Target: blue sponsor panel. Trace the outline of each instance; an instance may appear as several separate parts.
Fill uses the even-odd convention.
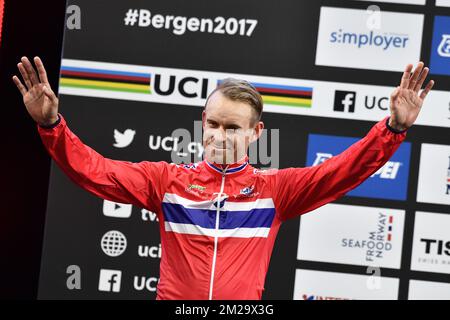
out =
[[[434,26],[432,42],[432,46],[430,60],[430,72],[433,74],[450,75],[450,17],[442,16],[436,16],[434,22]]]
[[[346,194],[348,196],[364,197],[373,198],[399,200],[406,200],[407,196],[408,177],[411,146],[410,142],[403,142],[398,149],[385,165],[360,185]],[[356,138],[314,134],[310,134],[308,138],[307,161],[306,166],[315,166],[342,152],[360,139]]]

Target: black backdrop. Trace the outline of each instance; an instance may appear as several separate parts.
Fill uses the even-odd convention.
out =
[[[355,83],[394,86],[398,81],[400,73],[314,66],[316,31],[320,5],[341,6],[341,1],[301,2],[293,1],[277,4],[277,10],[273,10],[273,4],[258,4],[258,11],[251,2],[239,5],[240,14],[268,21],[250,41],[233,37],[211,37],[201,34],[194,34],[178,37],[166,31],[135,30],[138,39],[152,39],[151,43],[126,37],[121,33],[125,28],[111,32],[106,23],[113,15],[98,20],[94,14],[107,9],[114,13],[113,3],[98,1],[83,12],[83,30],[66,31],[64,51],[64,58],[82,59],[177,68],[238,73],[318,80],[341,81],[348,79]],[[15,72],[15,65],[22,55],[39,55],[44,59],[53,87],[57,88],[60,51],[64,24],[64,4],[44,10],[37,6],[6,3],[4,43],[2,49],[2,94],[6,99],[7,120],[3,128],[6,137],[8,157],[3,157],[6,181],[2,185],[6,205],[3,211],[2,243],[7,243],[7,263],[2,263],[2,294],[7,297],[31,298],[36,294],[45,215],[49,160],[41,145],[33,123],[27,115],[20,98],[8,76]],[[76,260],[80,248],[87,248],[112,225],[100,215],[90,213],[101,210],[102,201],[77,188],[53,166],[47,215],[48,221],[47,237],[45,253],[52,258],[43,259],[41,278],[42,297],[86,297],[86,292],[74,292],[62,291],[57,275],[64,275],[68,260]],[[150,155],[143,148],[121,153],[109,147],[101,133],[131,123],[142,131],[150,127],[160,135],[169,135],[171,130],[159,121],[167,118],[167,107],[170,111],[172,128],[183,127],[200,117],[200,109],[187,106],[163,106],[147,102],[148,110],[143,110],[138,102],[81,97],[64,95],[61,99],[61,110],[68,120],[70,126],[82,140],[105,156],[136,161],[143,159],[168,160],[167,153],[155,152]],[[296,256],[299,219],[283,224],[275,246],[266,283],[265,299],[292,299],[295,268],[302,268],[365,274],[365,267],[327,263],[297,261]],[[307,146],[307,133],[336,134],[347,136],[363,136],[371,126],[370,122],[315,117],[289,116],[267,112],[263,119],[270,128],[282,128],[280,137],[281,167],[305,165],[306,148],[300,148],[294,157],[289,153],[290,141],[285,138],[295,136],[297,145]],[[443,206],[415,203],[415,188],[409,188],[408,201],[403,203],[393,201],[359,198],[342,198],[338,203],[373,206],[385,206],[404,209],[408,212],[405,222],[403,256],[410,257],[415,210],[444,211]],[[413,147],[410,166],[416,171],[419,164],[418,144],[422,141],[440,144],[447,144],[446,128],[416,126],[408,135],[408,141],[418,142]],[[409,278],[445,281],[447,277],[441,274],[414,272],[409,270],[410,261],[406,258],[402,262],[401,270],[383,269],[382,274],[400,279],[399,299],[406,299]],[[424,28],[424,39],[432,37],[432,15],[440,13],[429,0],[426,7],[383,4],[383,8],[394,11],[427,12]],[[67,224],[68,217],[73,226],[85,231],[88,236],[72,242],[65,242],[66,248],[59,247],[57,226]],[[179,1],[168,9],[167,4],[152,3],[152,11],[176,13],[195,16],[199,11],[188,3]],[[220,2],[208,5],[204,2],[201,7],[211,15],[233,16],[231,2]],[[145,233],[148,227],[140,221],[134,221],[124,228]],[[438,81],[437,90],[444,90],[450,87],[449,79],[435,76]],[[146,264],[151,263],[155,269],[157,262],[140,262],[135,266],[137,274],[146,272]],[[345,5],[355,8],[366,8],[368,3],[349,1]],[[421,56],[424,61],[429,61],[429,47],[423,44]],[[417,171],[408,177],[410,185],[417,186]],[[302,32],[281,34],[279,30],[298,30]],[[103,258],[94,250],[86,256],[95,255],[95,259]],[[101,297],[92,290],[87,297]],[[295,18],[286,18],[288,12],[295,13]],[[143,1],[133,7],[146,7]],[[107,113],[109,121],[101,121]],[[148,293],[136,297],[149,298]],[[124,4],[119,12],[131,5]],[[92,271],[91,278],[99,276]],[[24,21],[31,24],[26,28]],[[121,39],[119,46],[115,39]]]

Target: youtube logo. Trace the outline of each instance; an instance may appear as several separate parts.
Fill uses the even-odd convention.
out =
[[[128,218],[131,216],[132,210],[132,205],[109,201],[110,200],[104,200],[103,207],[103,213],[105,216],[117,218]]]

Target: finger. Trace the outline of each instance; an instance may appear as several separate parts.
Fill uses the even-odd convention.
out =
[[[49,86],[45,85],[43,87],[44,94],[53,102],[56,102],[57,98],[53,91],[51,90]]]
[[[414,90],[417,94],[421,88],[429,72],[429,68],[425,67],[420,75],[420,77],[417,82],[414,88]]]
[[[434,80],[430,80],[424,90],[423,89],[420,95],[420,97],[422,100],[425,99],[425,98],[430,91],[434,85]]]
[[[391,99],[394,100],[398,97],[400,91],[399,87],[395,87],[397,88],[391,93]]]
[[[28,59],[27,57],[22,57],[22,59],[21,60],[24,65],[25,69],[27,72],[30,80],[33,85],[40,83],[36,73],[36,72],[31,63]]]
[[[39,57],[35,57],[34,60],[35,64],[37,68],[40,81],[46,84],[50,83],[48,81],[48,80],[46,71],[42,61]]]
[[[27,93],[27,90],[24,85],[23,85],[18,77],[14,75],[12,78],[14,83],[15,83],[21,94],[24,95]]]
[[[413,65],[412,64],[408,64],[406,67],[402,77],[400,87],[403,88],[408,88],[410,76],[411,76],[411,71],[413,67]]]
[[[408,88],[410,89],[414,89],[418,80],[419,76],[422,71],[424,64],[422,61],[420,61],[414,71],[410,79],[409,86]]]
[[[29,78],[28,74],[25,69],[22,63],[18,63],[18,68],[24,80],[26,87],[27,85],[27,87],[29,91],[33,86]]]

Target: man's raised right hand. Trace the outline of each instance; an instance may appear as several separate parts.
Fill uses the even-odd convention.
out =
[[[52,90],[47,78],[47,75],[43,63],[39,57],[35,57],[34,61],[38,71],[38,75],[36,72],[31,63],[27,57],[22,57],[21,62],[17,65],[25,83],[25,87],[16,75],[13,76],[13,80],[23,97],[23,101],[31,117],[40,125],[47,126],[55,123],[58,119],[58,99]]]

